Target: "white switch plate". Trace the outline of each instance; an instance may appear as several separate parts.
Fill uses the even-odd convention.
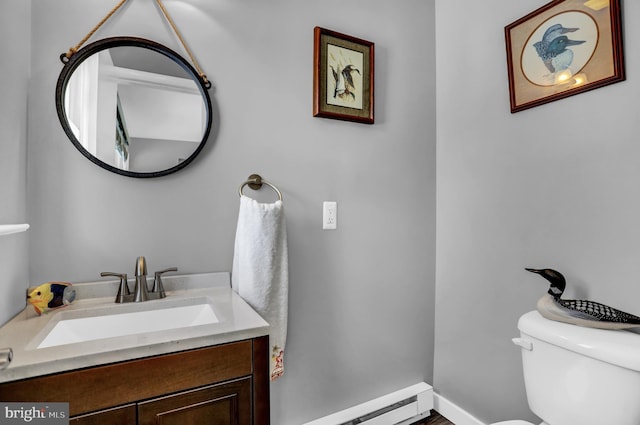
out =
[[[323,229],[328,230],[332,230],[337,228],[337,202],[333,201],[323,201]]]

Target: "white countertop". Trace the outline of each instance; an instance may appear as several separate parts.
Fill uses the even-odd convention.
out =
[[[268,335],[269,326],[241,297],[231,290],[229,272],[186,275],[162,276],[167,296],[163,299],[134,303],[114,304],[118,286],[118,281],[106,281],[74,284],[78,297],[71,305],[37,316],[30,304],[0,329],[0,349],[9,348],[13,349],[13,360],[6,369],[0,371],[0,383],[65,371],[220,344]],[[195,297],[208,299],[219,321],[215,323],[161,331],[99,339],[43,348],[36,348],[53,325],[63,317],[65,312],[73,312],[77,315],[96,308],[133,310],[152,307],[154,303],[175,303]]]

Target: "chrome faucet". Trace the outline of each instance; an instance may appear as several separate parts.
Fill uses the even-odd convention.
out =
[[[112,276],[119,277],[120,281],[119,288],[116,298],[115,302],[120,303],[129,302],[128,298],[131,298],[131,295],[127,280],[127,274],[116,273],[112,272],[102,272],[100,275],[103,277],[108,276]]]
[[[176,267],[169,268],[164,270],[155,272],[153,288],[149,292],[147,280],[147,266],[145,256],[139,256],[136,261],[135,268],[135,284],[133,294],[128,287],[127,274],[110,272],[102,272],[100,276],[114,276],[120,278],[119,290],[115,302],[118,303],[141,302],[149,300],[165,298],[166,296],[161,277],[162,273],[179,271]]]
[[[167,272],[175,272],[179,270],[175,267],[171,267],[173,268],[168,268],[164,270],[155,272],[154,281],[152,291],[152,293],[158,293],[160,298],[165,298],[166,296],[164,288],[161,277],[161,275]]]
[[[136,261],[135,269],[135,273],[134,302],[140,302],[147,301],[149,298],[146,275],[147,275],[147,271],[146,260],[144,256],[139,256]]]

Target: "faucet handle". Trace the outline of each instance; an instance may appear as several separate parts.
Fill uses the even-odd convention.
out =
[[[171,267],[173,268],[168,268],[164,270],[154,272],[154,281],[153,285],[152,292],[157,292],[160,294],[160,298],[166,297],[165,291],[162,282],[161,275],[167,272],[174,272],[178,271],[178,267]]]
[[[127,280],[128,280],[126,273],[103,272],[100,274],[102,277],[111,276],[119,277],[120,281],[118,292],[116,298],[116,303],[123,303],[125,295],[130,295],[130,291]]]

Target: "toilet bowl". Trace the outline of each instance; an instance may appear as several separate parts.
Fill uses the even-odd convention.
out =
[[[577,326],[545,319],[536,310],[523,315],[518,322],[521,337],[512,339],[521,349],[526,393],[530,410],[544,421],[541,425],[600,425],[604,424],[627,425],[640,425],[640,334],[619,330],[604,330]],[[535,425],[527,421],[514,420],[495,423],[491,425]]]

